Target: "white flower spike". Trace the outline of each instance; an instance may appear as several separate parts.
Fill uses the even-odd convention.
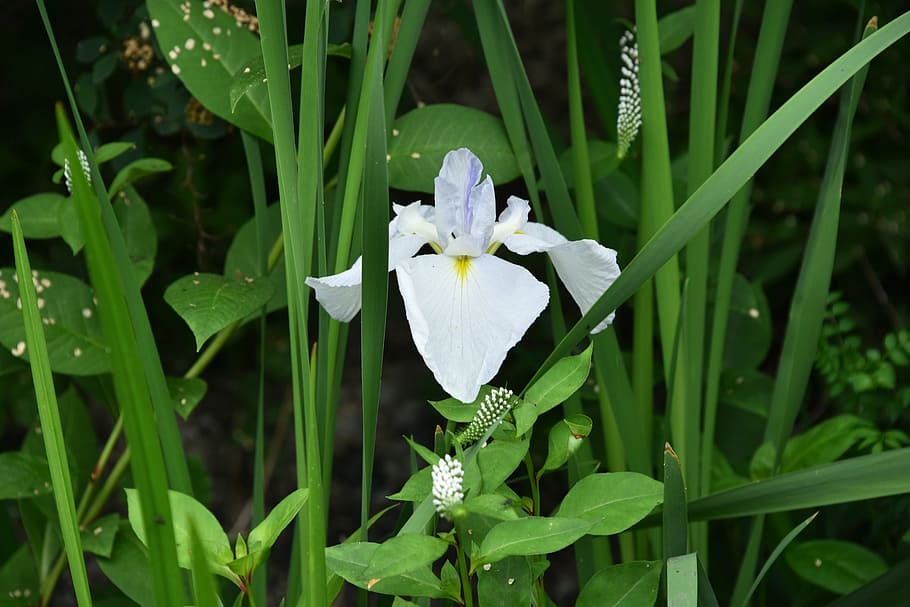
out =
[[[416,202],[406,206],[394,205],[395,218],[389,224],[389,271],[395,270],[415,346],[440,385],[450,395],[464,402],[474,402],[481,386],[495,376],[508,352],[519,340],[549,302],[549,290],[523,268],[492,255],[502,245],[521,256],[534,252],[547,252],[560,278],[583,312],[587,312],[620,273],[615,251],[590,240],[569,241],[550,227],[528,221],[529,202],[512,196],[496,221],[493,183],[489,176],[482,180],[483,168],[479,159],[467,148],[448,152],[435,182],[436,208]],[[342,273],[321,278],[308,277],[305,283],[314,289],[318,301],[334,319],[349,322],[361,308],[361,259],[357,259],[351,268]],[[601,331],[612,322],[613,313],[591,332]],[[415,256],[425,244],[431,247],[435,253]]]
[[[433,504],[439,514],[445,518],[450,518],[450,509],[454,506],[462,503],[464,499],[463,486],[463,469],[460,461],[447,454],[436,464],[431,467]]]
[[[635,28],[631,31],[627,30],[620,38],[621,59],[623,63],[621,68],[620,91],[617,121],[618,142],[617,147],[617,153],[620,160],[625,156],[641,125],[641,114],[639,76],[639,59],[637,42],[635,40]]]

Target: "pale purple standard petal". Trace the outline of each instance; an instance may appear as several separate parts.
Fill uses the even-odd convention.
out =
[[[439,243],[446,254],[454,256],[464,255],[477,256],[483,253],[491,237],[495,220],[495,198],[492,180],[489,176],[480,183],[483,168],[480,160],[467,149],[463,148],[448,153],[445,157],[439,176],[435,178],[436,221]]]

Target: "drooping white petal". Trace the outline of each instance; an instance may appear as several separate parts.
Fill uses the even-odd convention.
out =
[[[446,154],[440,173],[435,179],[436,214],[435,218],[439,242],[446,254],[455,256],[462,255],[476,256],[481,254],[490,240],[495,219],[495,198],[492,181],[489,176],[481,182],[483,167],[479,159],[468,149],[462,148]]]
[[[549,290],[525,269],[490,255],[473,258],[455,258],[444,255],[423,255],[405,261],[397,269],[397,278],[415,345],[437,381],[447,393],[464,402],[472,402],[476,397],[481,385],[492,379],[498,371],[507,353],[521,338],[548,303]]]
[[[619,275],[620,269],[616,260],[616,251],[605,247],[592,240],[569,241],[555,230],[539,223],[528,222],[519,233],[512,234],[503,241],[506,247],[513,252],[524,255],[534,252],[547,252],[559,277],[581,310],[582,314],[586,313]],[[609,316],[593,329],[592,333],[600,332],[612,323],[616,312],[611,312]]]
[[[616,260],[616,251],[605,247],[590,239],[577,241],[569,241],[551,248],[548,253],[557,273],[583,314],[588,312],[593,305],[620,274],[620,269]],[[613,311],[591,331],[592,334],[600,332],[613,322],[615,311]]]
[[[361,309],[362,258],[358,257],[351,268],[341,273],[321,278],[307,277],[305,283],[314,290],[317,301],[322,305],[332,318],[344,322],[349,322]]]
[[[434,207],[427,205],[421,205],[418,201],[405,206],[393,204],[393,209],[397,216],[390,223],[390,239],[399,235],[417,235],[422,237],[424,241],[439,244],[436,227],[434,223]]]
[[[341,273],[320,278],[309,277],[304,282],[313,289],[317,300],[334,319],[348,323],[360,310],[362,302],[362,257],[358,257],[351,268]],[[412,213],[419,219],[421,215],[426,215],[426,210],[432,211],[431,207],[420,208],[419,202],[405,207],[396,208],[397,215],[389,225],[389,249],[388,270],[391,271],[404,260],[414,256],[427,241],[423,233],[404,233],[400,231],[403,215],[410,217]]]

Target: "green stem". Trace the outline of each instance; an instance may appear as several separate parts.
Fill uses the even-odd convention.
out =
[[[540,512],[540,501],[539,480],[536,475],[532,459],[530,453],[526,453],[523,459],[527,471],[532,493],[533,509],[533,514],[536,515]]]
[[[462,584],[462,592],[464,599],[464,605],[467,607],[473,607],[473,594],[470,582],[470,577],[468,571],[465,555],[460,541],[456,541],[456,550]]]

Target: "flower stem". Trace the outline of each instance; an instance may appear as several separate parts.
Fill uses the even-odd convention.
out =
[[[473,594],[470,582],[465,555],[460,541],[456,541],[456,551],[462,585],[462,592],[464,599],[464,605],[467,607],[473,607]]]

